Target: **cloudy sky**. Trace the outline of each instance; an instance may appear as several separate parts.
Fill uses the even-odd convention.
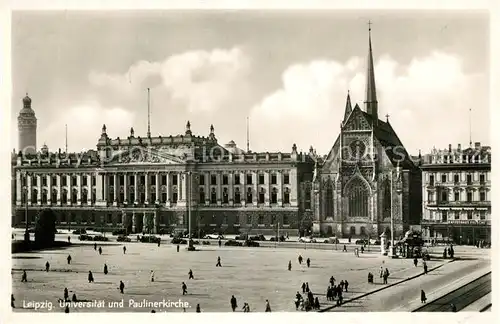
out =
[[[311,144],[322,154],[327,154],[337,137],[348,89],[353,103],[363,104],[368,40],[367,20],[372,20],[372,36],[380,116],[390,115],[390,121],[403,143],[412,154],[424,153],[433,147],[444,148],[450,143],[466,145],[469,141],[469,108],[472,108],[472,140],[489,144],[489,23],[487,14],[458,12],[332,11],[279,11],[209,12],[205,11],[107,12],[14,12],[12,18],[12,61],[13,89],[12,112],[12,147],[17,145],[16,117],[22,106],[21,100],[28,91],[38,119],[38,147],[45,142],[52,150],[64,146],[64,125],[68,124],[69,151],[78,151],[95,147],[102,125],[106,123],[109,137],[128,137],[130,127],[134,127],[136,135],[145,136],[147,127],[147,87],[151,88],[151,134],[165,136],[183,133],[187,119],[191,121],[193,133],[207,136],[211,123],[221,144],[233,140],[243,149],[246,145],[246,117],[250,119],[250,146],[253,151],[290,151],[293,143],[306,152]]]

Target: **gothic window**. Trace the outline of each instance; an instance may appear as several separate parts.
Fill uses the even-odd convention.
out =
[[[236,204],[240,204],[241,202],[240,190],[239,188],[235,188],[235,194],[234,201]]]
[[[271,197],[271,203],[273,204],[277,204],[278,189],[277,188],[273,188],[272,190]]]
[[[285,204],[289,204],[290,202],[290,190],[289,188],[285,188],[284,195],[283,203]]]
[[[390,181],[387,177],[384,181],[384,195],[383,199],[384,202],[383,207],[384,205],[383,214],[384,212],[384,217],[390,217],[391,213],[391,185]],[[432,199],[432,193],[430,197],[430,202]]]
[[[248,188],[247,191],[246,199],[246,203],[252,203],[253,199],[252,190],[251,188]]]
[[[347,189],[348,201],[348,213],[350,217],[368,217],[368,198],[369,194],[367,189],[365,185],[361,179],[357,178],[352,180]]]
[[[223,203],[226,204],[227,204],[229,199],[228,199],[229,197],[228,192],[228,188],[224,188],[223,191]]]
[[[305,196],[304,207],[306,210],[309,209],[311,209],[311,190],[310,188],[306,188],[305,192]]]
[[[217,202],[217,196],[216,189],[214,188],[212,188],[211,193],[211,202],[212,204],[216,204]]]
[[[204,189],[205,188],[201,187],[199,189],[199,202],[201,203],[205,203],[205,194]]]
[[[265,189],[263,188],[261,188],[259,194],[259,204],[264,204],[265,200]]]
[[[330,183],[329,183],[327,188],[326,191],[326,201],[325,208],[326,216],[332,217],[334,215],[333,206],[333,189]]]

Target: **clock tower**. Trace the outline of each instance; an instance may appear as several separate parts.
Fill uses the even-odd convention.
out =
[[[18,118],[18,123],[19,139],[18,150],[25,154],[32,154],[36,153],[37,149],[36,142],[37,120],[35,113],[31,106],[32,101],[30,97],[26,93],[26,97],[23,98],[23,107],[20,112]]]

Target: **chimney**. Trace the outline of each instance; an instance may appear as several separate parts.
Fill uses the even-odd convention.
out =
[[[475,142],[475,148],[477,149],[481,147],[481,143],[479,142]]]
[[[458,150],[460,153],[461,149],[461,145],[459,142],[458,146]]]

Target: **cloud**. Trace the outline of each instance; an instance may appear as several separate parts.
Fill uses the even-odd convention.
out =
[[[215,49],[211,51],[200,50],[187,52],[171,56],[160,62],[154,62],[140,61],[131,66],[124,74],[111,74],[93,71],[89,75],[89,80],[92,85],[102,88],[108,88],[131,99],[136,97],[148,87],[168,91],[171,99],[190,112],[204,111],[211,112],[225,107],[234,97],[244,84],[250,69],[250,61],[246,54],[238,47],[230,49]]]
[[[441,52],[433,52],[424,57],[415,58],[407,65],[402,65],[389,56],[383,56],[375,63],[375,73],[379,106],[379,119],[385,119],[384,115],[390,114],[390,121],[403,143],[411,153],[416,153],[420,147],[425,151],[433,146],[444,147],[449,143],[464,143],[468,138],[468,108],[472,105],[479,111],[477,125],[487,124],[488,107],[486,99],[480,100],[481,88],[486,86],[486,77],[482,75],[467,75],[462,68],[462,62],[458,56]],[[283,72],[281,88],[267,95],[252,109],[251,118],[253,125],[259,125],[253,132],[259,135],[253,137],[254,150],[266,150],[272,138],[279,150],[289,152],[294,142],[300,149],[307,150],[311,144],[315,146],[319,153],[326,154],[331,148],[340,130],[340,124],[344,112],[347,90],[350,90],[353,106],[356,102],[363,108],[366,77],[365,66],[360,58],[354,57],[345,62],[329,61],[314,61],[290,66]],[[477,133],[483,138],[488,137],[488,129],[480,129]]]
[[[74,152],[79,152],[85,149],[95,149],[98,140],[100,136],[102,125],[105,124],[109,133],[128,134],[131,126],[135,118],[134,114],[127,111],[121,107],[103,107],[99,103],[92,101],[69,107],[58,119],[52,119],[49,126],[45,128],[39,126],[38,131],[38,140],[40,148],[45,141],[51,151],[55,151],[60,148],[64,150],[65,145],[64,130],[64,125],[68,124],[68,150]]]

